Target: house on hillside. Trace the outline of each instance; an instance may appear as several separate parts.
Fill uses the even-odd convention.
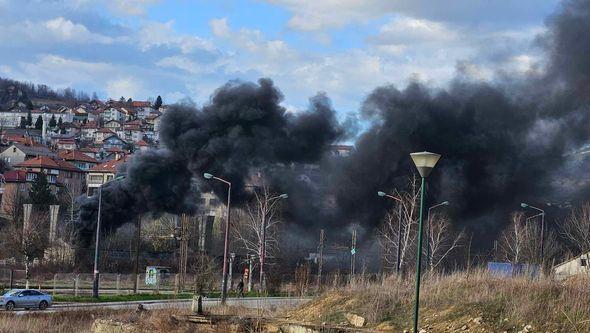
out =
[[[86,171],[97,165],[99,163],[96,159],[85,154],[77,150],[72,150],[70,151],[66,151],[59,154],[59,157],[68,162],[74,165],[80,169]]]
[[[100,128],[102,129],[98,129],[95,133],[95,143],[99,144],[103,142],[106,138],[117,134],[112,130],[108,128]]]
[[[20,212],[23,203],[23,199],[28,197],[28,190],[29,190],[26,178],[26,171],[22,170],[8,170],[3,175],[3,181],[0,202],[0,214],[11,219]]]
[[[126,142],[114,134],[107,137],[102,141],[103,147],[104,149],[117,148],[121,150],[123,150],[126,144]]]
[[[86,195],[90,196],[94,195],[100,186],[105,183],[115,178],[118,168],[127,160],[124,158],[112,160],[99,164],[88,170],[86,177]]]
[[[26,160],[34,158],[40,156],[47,156],[56,157],[55,153],[48,149],[47,147],[38,145],[25,145],[18,143],[16,143],[11,145],[5,149],[0,153],[0,158],[12,166],[23,162]]]
[[[39,173],[44,173],[53,190],[57,193],[61,187],[65,186],[82,189],[85,179],[85,175],[84,171],[72,164],[57,157],[41,156],[28,160],[14,166],[15,170],[22,170],[26,171],[26,178],[27,182],[31,182],[35,181]]]
[[[77,148],[76,140],[72,138],[66,139],[68,138],[61,138],[63,139],[59,139],[56,144],[58,150],[73,150]]]

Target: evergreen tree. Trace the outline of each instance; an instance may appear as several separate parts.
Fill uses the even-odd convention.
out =
[[[66,134],[67,133],[65,128],[61,128],[60,133],[61,134]]]
[[[57,123],[57,125],[60,129],[62,127],[63,123],[62,117],[60,116]]]
[[[39,115],[35,123],[35,129],[40,130],[42,129],[43,125],[43,120],[41,115]]]
[[[133,102],[131,98],[130,97],[127,101],[128,104],[131,104]]]
[[[162,99],[160,95],[158,95],[154,104],[154,109],[158,110],[162,105],[163,103]]]
[[[33,204],[47,206],[53,204],[55,200],[55,196],[52,192],[46,176],[43,172],[39,172],[29,191],[29,201]]]
[[[49,124],[48,124],[50,128],[55,128],[56,124],[57,126],[55,115],[52,115],[51,120],[50,118]]]
[[[20,119],[20,123],[19,127],[22,129],[25,129],[27,125],[27,121],[25,117],[23,116],[22,115]]]
[[[26,125],[29,126],[33,125],[32,124],[32,115],[30,110],[28,110],[27,117],[27,121]]]

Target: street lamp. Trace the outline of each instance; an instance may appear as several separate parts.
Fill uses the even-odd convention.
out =
[[[430,216],[431,216],[431,210],[441,206],[447,206],[449,205],[449,201],[445,201],[430,207],[428,210],[427,221],[428,225],[427,229],[427,264],[428,268],[430,268],[432,263],[430,262],[432,261],[431,254],[430,238],[431,232],[431,226],[432,228]]]
[[[226,225],[224,239],[224,252],[222,280],[222,288],[221,303],[225,304],[227,296],[228,263],[229,241],[230,217],[230,211],[231,189],[231,182],[215,176],[209,173],[204,173],[203,175],[205,179],[211,180],[211,179],[219,181],[227,185],[228,186],[227,199],[227,208]]]
[[[102,193],[102,187],[112,182],[124,179],[125,177],[124,175],[120,175],[111,180],[104,183],[99,186],[98,201],[97,223],[96,232],[95,248],[94,261],[93,284],[93,297],[98,299],[99,295],[99,275],[100,275],[98,266],[99,262],[100,229],[101,223],[101,215]]]
[[[266,292],[266,281],[264,267],[265,269],[266,247],[266,236],[267,222],[266,215],[268,211],[270,211],[277,201],[281,199],[288,199],[288,194],[284,193],[277,196],[271,198],[267,200],[267,204],[270,203],[268,207],[262,211],[262,238],[259,251],[260,253],[260,267],[259,278],[262,290]]]
[[[523,208],[529,208],[537,211],[540,212],[541,220],[541,234],[540,251],[540,255],[541,263],[545,262],[544,261],[544,233],[545,235],[544,228],[544,222],[545,212],[544,210],[534,206],[528,204],[523,202],[519,205]]]
[[[396,264],[396,272],[399,273],[400,271],[401,262],[400,258],[401,254],[401,237],[402,229],[401,231],[402,220],[401,222],[402,216],[402,199],[398,197],[391,195],[388,194],[382,191],[377,191],[377,195],[381,197],[385,197],[399,202],[399,210],[398,215],[399,213],[398,230],[398,243],[397,247]]]
[[[411,153],[410,155],[421,177],[420,204],[419,219],[418,240],[416,266],[416,289],[414,313],[414,333],[418,333],[419,298],[420,288],[421,265],[422,255],[422,240],[423,218],[424,193],[425,191],[425,178],[427,178],[437,163],[441,156],[438,154],[424,151],[426,152]]]

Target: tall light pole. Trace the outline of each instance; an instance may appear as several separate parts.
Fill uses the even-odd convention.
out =
[[[428,152],[424,152],[412,153],[410,155],[421,177],[420,203],[418,237],[417,254],[416,265],[416,288],[414,312],[414,333],[418,333],[419,300],[421,271],[422,249],[423,212],[425,185],[425,178],[427,178],[442,155]]]
[[[288,194],[284,193],[266,200],[265,207],[262,211],[262,225],[261,223],[262,231],[262,238],[259,251],[260,253],[260,267],[259,278],[261,286],[261,291],[266,291],[265,263],[266,253],[266,238],[267,220],[266,215],[268,211],[270,211],[278,200],[288,198]]]
[[[540,252],[540,257],[541,265],[544,261],[544,234],[545,236],[544,227],[544,223],[545,211],[542,209],[528,204],[524,202],[520,204],[522,208],[529,208],[537,211],[540,212],[541,220],[541,231]]]
[[[93,297],[98,299],[99,295],[99,266],[99,252],[100,238],[101,216],[102,194],[102,187],[114,181],[124,179],[126,176],[121,175],[99,186],[98,201],[97,223],[96,230],[95,250],[94,259],[93,284]]]
[[[402,229],[401,231],[402,221],[402,202],[403,202],[401,198],[391,195],[388,194],[382,191],[378,191],[377,194],[381,197],[385,197],[399,202],[398,215],[399,213],[398,230],[398,240],[396,260],[396,272],[398,273],[400,272],[401,260],[400,255],[401,257],[401,241],[402,235],[401,237]]]
[[[432,226],[430,217],[431,215],[431,210],[441,206],[445,206],[449,205],[449,201],[445,201],[438,204],[432,206],[428,209],[427,220],[428,227],[427,228],[427,257],[426,264],[427,262],[427,267],[430,268],[432,259],[431,258],[431,251],[430,242],[431,228]]]
[[[226,225],[224,239],[224,256],[223,263],[222,284],[222,288],[221,303],[225,304],[227,296],[228,261],[229,243],[230,216],[231,189],[231,182],[215,176],[209,173],[204,173],[203,175],[205,179],[213,179],[222,182],[228,186],[227,201]]]

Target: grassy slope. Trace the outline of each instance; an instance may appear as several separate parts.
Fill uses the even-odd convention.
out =
[[[560,332],[590,332],[590,309],[587,305],[590,300],[590,288],[586,288],[590,281],[585,280],[570,281],[564,284],[544,279],[532,281],[524,278],[504,279],[493,278],[482,273],[468,275],[459,273],[444,277],[433,277],[423,281],[421,296],[421,327],[431,332],[452,332],[459,331],[465,326],[482,331],[518,332],[526,325],[532,325],[535,331]],[[319,324],[323,322],[337,324],[347,323],[344,315],[348,312],[364,316],[368,321],[368,326],[396,332],[411,328],[414,291],[413,279],[403,280],[393,277],[379,283],[360,280],[353,284],[343,288],[326,292],[323,296],[290,313],[290,319],[300,320]]]

